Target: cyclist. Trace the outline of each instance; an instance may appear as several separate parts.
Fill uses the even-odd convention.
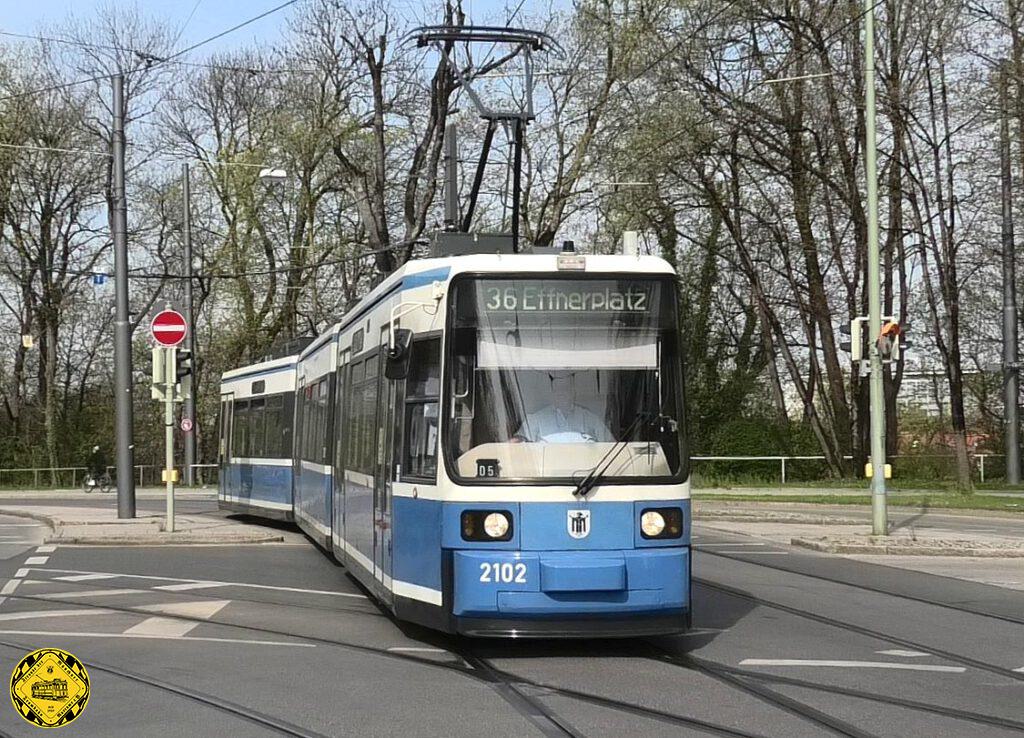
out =
[[[101,491],[110,484],[109,476],[107,472],[107,457],[99,445],[95,445],[92,449],[87,464],[87,474],[85,485],[86,491],[90,491],[93,488],[99,487]]]

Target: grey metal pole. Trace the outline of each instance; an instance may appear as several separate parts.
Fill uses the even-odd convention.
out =
[[[118,518],[134,518],[136,512],[134,479],[133,408],[131,340],[131,326],[129,320],[127,231],[125,180],[125,148],[123,76],[119,74],[113,77],[112,172],[112,203],[111,224],[114,255],[115,287],[115,319],[114,324],[116,439],[117,501]]]
[[[866,129],[865,156],[868,225],[867,238],[869,330],[868,346],[870,362],[869,395],[870,401],[870,431],[872,475],[872,531],[875,536],[888,534],[886,489],[884,473],[885,463],[885,412],[882,367],[882,360],[878,345],[881,328],[881,307],[878,199],[874,48],[874,1],[865,0],[865,107]]]
[[[183,243],[185,316],[187,325],[186,345],[192,360],[192,372],[191,391],[186,393],[183,405],[182,417],[192,420],[192,429],[184,434],[184,484],[189,487],[194,486],[194,466],[196,462],[196,436],[198,432],[198,424],[196,420],[196,404],[195,395],[199,385],[195,380],[196,362],[196,348],[193,301],[192,278],[193,274],[192,253],[192,235],[190,205],[190,180],[189,163],[182,162],[183,215]]]
[[[446,231],[455,231],[459,230],[458,205],[458,162],[457,129],[454,121],[447,121],[444,136],[444,227]]]
[[[1017,310],[1015,290],[1015,250],[1013,224],[1011,148],[1009,129],[1008,70],[1005,61],[999,73],[1000,119],[1000,148],[1002,203],[1002,261],[1003,283],[1003,350],[1006,483],[1015,485],[1020,483],[1018,400],[1018,351]]]
[[[175,532],[174,493],[174,454],[173,450],[174,436],[174,391],[176,372],[175,350],[164,348],[165,385],[165,466],[166,510],[165,532]]]

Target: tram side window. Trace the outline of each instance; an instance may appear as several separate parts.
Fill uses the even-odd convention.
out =
[[[243,458],[247,456],[246,444],[249,400],[237,400],[234,404],[234,412],[232,429],[231,448],[232,457],[241,457]]]
[[[261,458],[265,456],[264,449],[266,435],[265,430],[265,406],[266,402],[264,398],[254,398],[250,401],[249,414],[249,429],[247,446],[249,458]]]
[[[440,339],[435,338],[413,342],[409,373],[406,385],[405,410],[405,438],[402,468],[404,476],[421,479],[436,480],[437,460],[440,381]]]
[[[318,385],[314,383],[303,388],[301,399],[303,404],[302,411],[301,458],[308,461],[317,461],[317,454],[315,450],[317,446],[317,430],[318,410],[316,402],[316,394]]]
[[[315,398],[316,406],[316,430],[312,452],[314,459],[317,463],[327,464],[328,425],[329,415],[329,377],[325,376],[318,384]]]
[[[335,423],[345,439],[346,452],[345,461],[345,469],[367,474],[373,474],[373,461],[376,447],[375,420],[377,389],[377,369],[376,356],[352,363],[346,389],[349,395],[345,406],[346,418]]]
[[[263,452],[263,456],[267,458],[280,458],[284,456],[283,447],[285,423],[283,415],[283,408],[284,400],[283,395],[274,395],[266,398],[265,413],[265,442]]]
[[[374,474],[374,461],[376,454],[377,436],[376,423],[377,387],[377,355],[372,355],[365,360],[365,376],[362,387],[362,404],[360,430],[360,440],[359,471],[369,475]]]

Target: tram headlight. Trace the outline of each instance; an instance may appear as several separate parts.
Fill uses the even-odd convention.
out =
[[[651,508],[643,510],[640,517],[641,533],[644,539],[673,539],[681,537],[683,528],[682,521],[682,510],[676,506],[668,508]]]
[[[512,539],[512,517],[510,511],[482,510],[466,510],[461,513],[460,523],[462,538],[468,541],[507,541]]]
[[[510,520],[502,513],[495,512],[487,515],[484,521],[484,530],[489,537],[495,539],[502,539],[508,533],[510,526]]]
[[[642,514],[641,519],[641,529],[646,538],[656,538],[660,536],[665,528],[665,521],[664,517],[659,511],[649,510]]]

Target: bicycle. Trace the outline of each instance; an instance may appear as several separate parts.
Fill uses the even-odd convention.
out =
[[[100,493],[108,493],[112,491],[113,487],[113,482],[109,473],[105,472],[97,478],[90,474],[86,474],[82,481],[83,491],[88,494],[97,489]]]

